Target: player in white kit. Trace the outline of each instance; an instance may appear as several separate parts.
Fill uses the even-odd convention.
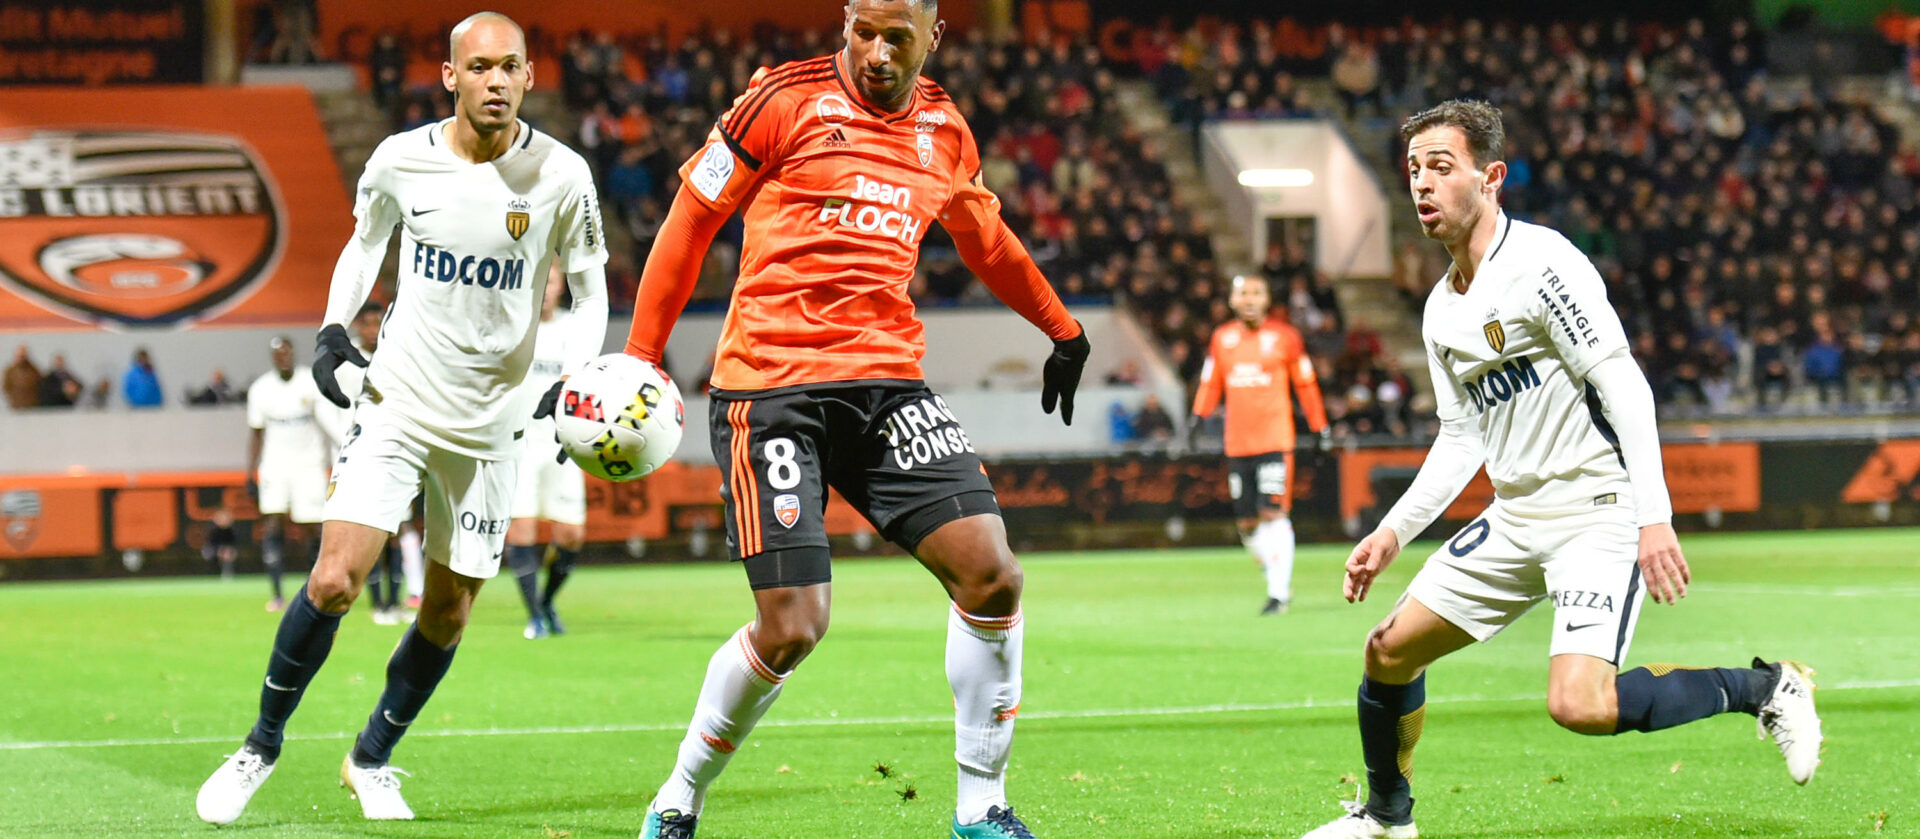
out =
[[[417,529],[409,518],[401,523],[400,532],[390,543],[367,577],[366,586],[372,596],[372,622],[382,625],[398,625],[405,616],[401,606],[399,577],[404,575],[408,590],[416,593],[422,590],[424,571]],[[322,398],[315,412],[330,447],[329,464],[336,463],[353,427],[353,410],[351,404],[342,407]],[[348,325],[353,349],[370,358],[377,349],[384,315],[380,305],[370,302],[361,307]],[[348,363],[335,370],[335,380],[341,394],[360,394],[366,370]]]
[[[292,342],[277,336],[269,342],[274,369],[258,377],[247,389],[247,416],[250,429],[248,477],[261,517],[262,556],[273,598],[265,605],[268,611],[279,611],[285,604],[282,588],[289,518],[298,530],[322,520],[327,478],[328,451],[317,414],[322,399],[311,376],[295,373]],[[310,545],[310,534],[298,540],[304,545]]]
[[[381,699],[342,765],[341,778],[371,819],[412,819],[388,755],[427,701],[451,662],[477,590],[498,571],[514,485],[515,457],[530,415],[550,411],[557,387],[542,397],[519,388],[533,357],[535,324],[550,261],[558,257],[573,293],[575,329],[600,335],[606,329],[605,244],[590,172],[582,157],[517,119],[518,105],[533,79],[523,30],[503,15],[482,12],[453,27],[442,83],[455,95],[455,117],[390,137],[375,150],[360,181],[355,208],[357,226],[335,269],[313,373],[323,395],[345,405],[333,373],[341,363],[368,364],[350,344],[344,326],[365,300],[396,223],[401,225],[399,289],[382,341],[355,402],[354,423],[329,486],[321,554],[307,585],[285,611],[268,665],[257,720],[243,746],[202,785],[196,803],[201,818],[220,825],[234,821],[276,764],[287,720],[328,653],[340,619],[354,601],[371,566],[419,491],[425,499],[427,572],[422,609],[389,660]]]
[[[572,571],[585,537],[586,504],[584,472],[562,453],[551,417],[536,420],[526,433],[519,460],[517,483],[507,537],[507,562],[518,583],[530,620],[522,635],[529,640],[566,633],[554,607],[554,599]],[[598,354],[604,335],[575,329],[572,317],[558,308],[566,287],[549,279],[537,333],[534,358],[522,388],[534,393],[544,393],[579,363]],[[544,590],[538,585],[543,556],[537,543],[538,521],[549,521],[555,556],[549,567]]]
[[[1445,244],[1454,262],[1426,301],[1423,331],[1442,429],[1412,485],[1346,563],[1345,596],[1363,601],[1377,575],[1446,508],[1484,464],[1497,493],[1493,504],[1427,560],[1395,607],[1367,638],[1358,716],[1370,794],[1346,815],[1307,834],[1308,839],[1416,838],[1408,779],[1425,715],[1424,671],[1433,661],[1477,641],[1487,641],[1544,599],[1554,606],[1547,709],[1558,724],[1577,733],[1598,735],[1660,730],[1733,710],[1755,715],[1783,753],[1792,779],[1804,785],[1818,766],[1821,732],[1812,697],[1812,671],[1796,661],[1754,662],[1751,668],[1693,668],[1655,663],[1620,673],[1645,594],[1670,605],[1685,595],[1690,574],[1672,527],[1651,391],[1629,351],[1623,328],[1589,259],[1557,232],[1505,216],[1497,198],[1506,174],[1501,113],[1485,102],[1454,100],[1415,115],[1403,125],[1412,196],[1424,234]]]

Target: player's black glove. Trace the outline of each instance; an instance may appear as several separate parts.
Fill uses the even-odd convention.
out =
[[[350,341],[343,326],[339,324],[328,324],[321,329],[316,338],[316,357],[312,367],[314,380],[323,396],[340,408],[350,408],[351,400],[341,389],[336,378],[336,370],[343,363],[352,363],[363,368],[368,366],[368,360]]]
[[[1073,418],[1074,396],[1081,379],[1085,364],[1090,354],[1090,344],[1082,327],[1081,333],[1074,338],[1054,341],[1054,349],[1043,365],[1042,411],[1051,414],[1054,410],[1057,399],[1064,423],[1070,426]]]
[[[565,377],[555,382],[542,396],[538,402],[533,413],[534,419],[542,419],[554,416],[556,412],[559,398],[565,382]],[[567,452],[562,448],[556,455],[556,462],[563,464],[567,461]],[[560,442],[556,432],[555,441]]]

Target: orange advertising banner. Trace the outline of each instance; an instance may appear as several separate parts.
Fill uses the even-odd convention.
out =
[[[162,87],[129,89],[17,88],[0,97],[0,330],[279,325],[313,325],[323,311],[333,265],[352,228],[351,208],[311,95],[303,88]]]
[[[1675,513],[1694,514],[1716,509],[1722,512],[1752,512],[1761,508],[1760,445],[1754,442],[1683,443],[1662,445],[1665,474]],[[1372,483],[1378,468],[1415,469],[1425,460],[1425,449],[1362,449],[1342,454],[1340,489],[1342,518],[1354,518],[1363,510],[1380,504],[1391,505],[1396,499],[1376,499]],[[1494,495],[1490,481],[1482,470],[1449,508],[1443,518],[1470,519],[1492,502]]]
[[[102,549],[102,514],[99,491],[87,488],[63,487],[46,489],[10,488],[0,492],[0,559],[51,557],[81,557],[98,555]]]

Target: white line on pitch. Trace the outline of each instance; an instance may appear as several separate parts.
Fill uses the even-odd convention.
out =
[[[1036,710],[1021,714],[1024,720],[1064,720],[1179,716],[1352,707],[1352,697],[1323,700],[1312,699],[1286,702],[1225,704],[1137,709]],[[412,738],[435,737],[545,736],[550,735],[679,731],[686,727],[684,722],[448,730],[411,732]],[[50,741],[0,742],[0,751],[228,743],[236,742],[233,736],[199,736],[191,737]],[[928,725],[952,722],[952,716],[838,717],[762,721],[760,728],[843,727],[901,725]],[[1920,679],[1850,681],[1820,686],[1827,691],[1920,687]],[[1543,693],[1496,696],[1471,695],[1429,698],[1429,704],[1531,701],[1545,700]],[[288,741],[317,741],[350,739],[359,732],[336,732],[320,734],[288,734]]]
[[[1711,593],[1749,594],[1793,596],[1867,597],[1920,597],[1920,587],[1881,587],[1859,586],[1830,587],[1759,583],[1724,583],[1702,582],[1688,585],[1690,590]]]

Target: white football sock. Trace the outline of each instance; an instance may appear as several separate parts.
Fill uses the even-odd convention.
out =
[[[786,674],[775,674],[754,651],[748,637],[749,627],[742,627],[712,657],[687,734],[679,748],[676,766],[650,806],[652,813],[676,809],[686,813],[699,813],[708,787],[721,773],[736,750],[777,697]]]
[[[1275,520],[1263,522],[1256,531],[1256,539],[1262,548],[1261,556],[1265,569],[1269,597],[1285,602],[1290,600],[1292,575],[1295,550],[1295,536],[1289,519],[1283,518]]]
[[[1005,775],[1021,693],[1021,672],[1024,630],[1021,612],[1008,617],[984,617],[965,614],[956,606],[950,612],[945,665],[955,701],[956,758],[958,771],[957,823],[970,824],[983,820],[991,806],[1006,806]]]
[[[402,570],[409,596],[420,597],[424,592],[424,560],[421,534],[416,528],[408,527],[402,530],[399,537],[402,559]]]

